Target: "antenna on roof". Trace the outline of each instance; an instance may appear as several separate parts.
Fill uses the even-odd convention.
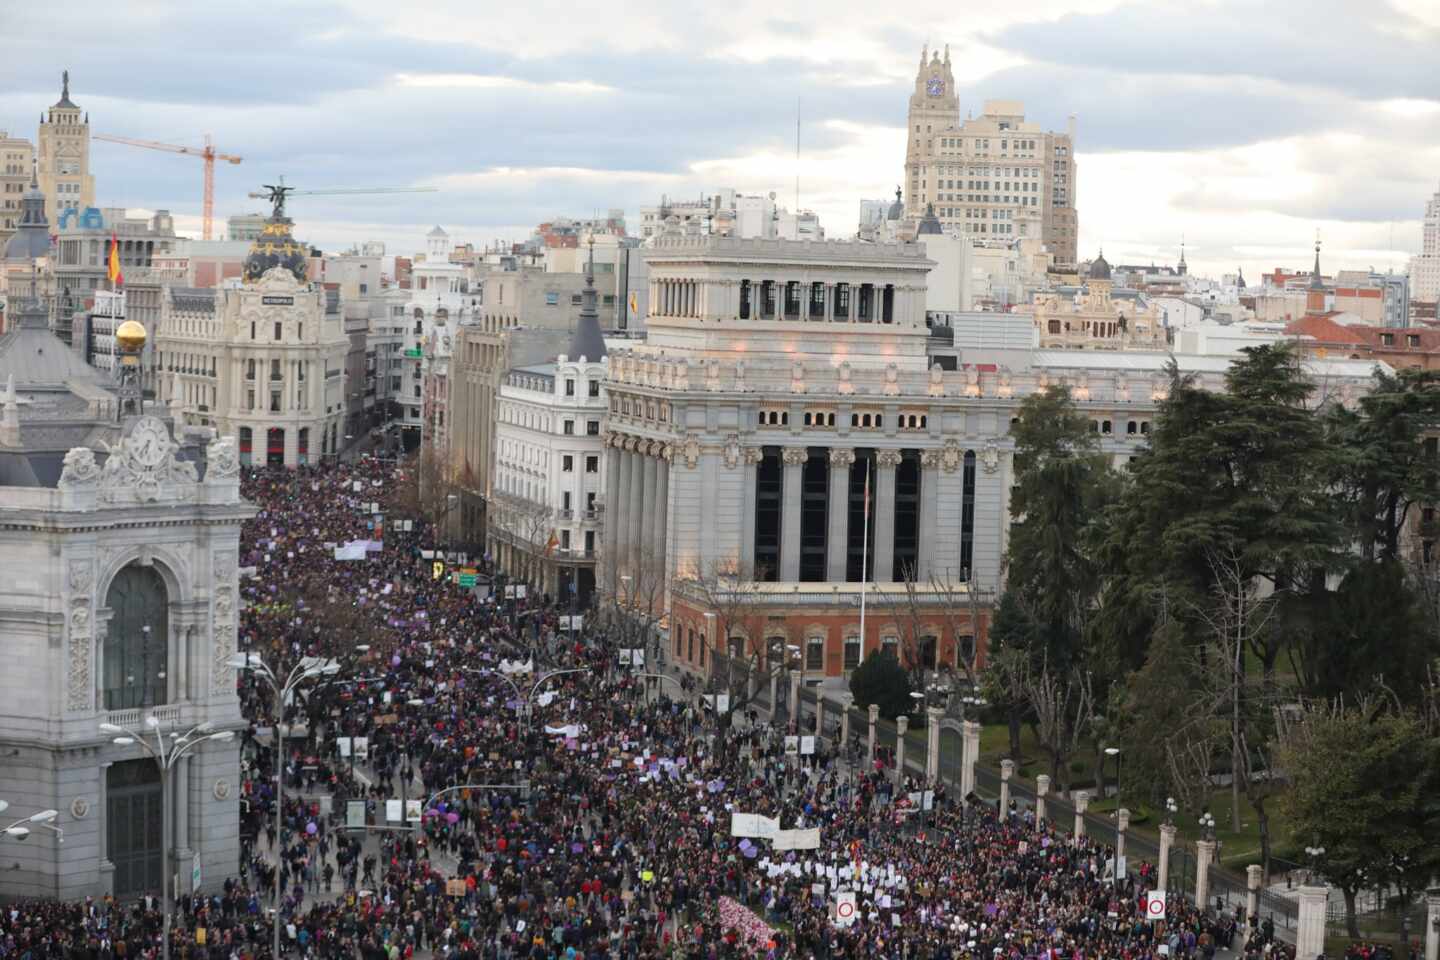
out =
[[[801,132],[801,100],[797,96],[796,136],[795,194],[795,204],[797,217],[800,210],[800,154]]]

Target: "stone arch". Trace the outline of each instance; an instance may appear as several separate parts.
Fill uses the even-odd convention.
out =
[[[170,702],[187,692],[182,674],[190,641],[191,626],[181,611],[194,602],[193,582],[186,559],[164,546],[142,545],[125,549],[103,560],[95,597],[96,610],[92,654],[93,669],[91,682],[95,704],[104,710],[107,679],[106,646],[115,612],[109,605],[110,591],[117,578],[127,567],[136,566],[152,570],[165,590],[166,609],[165,632],[167,652],[165,693],[159,702]]]

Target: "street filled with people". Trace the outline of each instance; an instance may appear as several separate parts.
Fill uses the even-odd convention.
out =
[[[236,672],[247,729],[243,738],[239,850],[233,873],[220,890],[178,898],[171,956],[217,960],[270,957],[276,893],[284,952],[291,956],[393,960],[415,956],[471,958],[828,957],[1118,960],[1235,955],[1289,960],[1290,948],[1230,912],[1203,914],[1174,896],[1163,924],[1144,918],[1147,864],[1116,880],[1104,868],[1113,853],[1102,840],[1071,837],[1029,813],[998,817],[994,808],[941,790],[927,811],[883,763],[868,761],[858,738],[799,754],[785,733],[754,714],[725,729],[681,683],[636,676],[603,624],[588,615],[578,633],[560,629],[572,605],[535,593],[510,600],[460,585],[433,564],[438,531],[403,508],[404,465],[365,459],[320,467],[246,470],[242,493],[261,508],[243,532],[241,649],[286,672],[304,656],[334,659],[340,671],[302,684],[292,703],[282,706],[253,670]],[[157,900],[94,898],[80,902],[17,904],[0,915],[0,959],[158,957],[161,926]],[[732,836],[732,813],[778,821],[780,836]],[[366,540],[363,559],[335,560],[336,547]],[[284,802],[276,817],[276,759],[283,770]]]

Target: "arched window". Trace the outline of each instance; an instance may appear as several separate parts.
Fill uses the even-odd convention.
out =
[[[112,613],[103,647],[104,707],[108,710],[146,707],[167,702],[168,616],[168,592],[161,576],[154,568],[132,564],[123,568],[112,581],[105,600]]]

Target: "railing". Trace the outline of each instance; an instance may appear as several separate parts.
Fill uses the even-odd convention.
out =
[[[107,711],[106,721],[117,726],[139,729],[147,716],[154,716],[163,725],[177,724],[181,721],[182,709],[180,705],[160,705],[149,708],[136,708]]]

